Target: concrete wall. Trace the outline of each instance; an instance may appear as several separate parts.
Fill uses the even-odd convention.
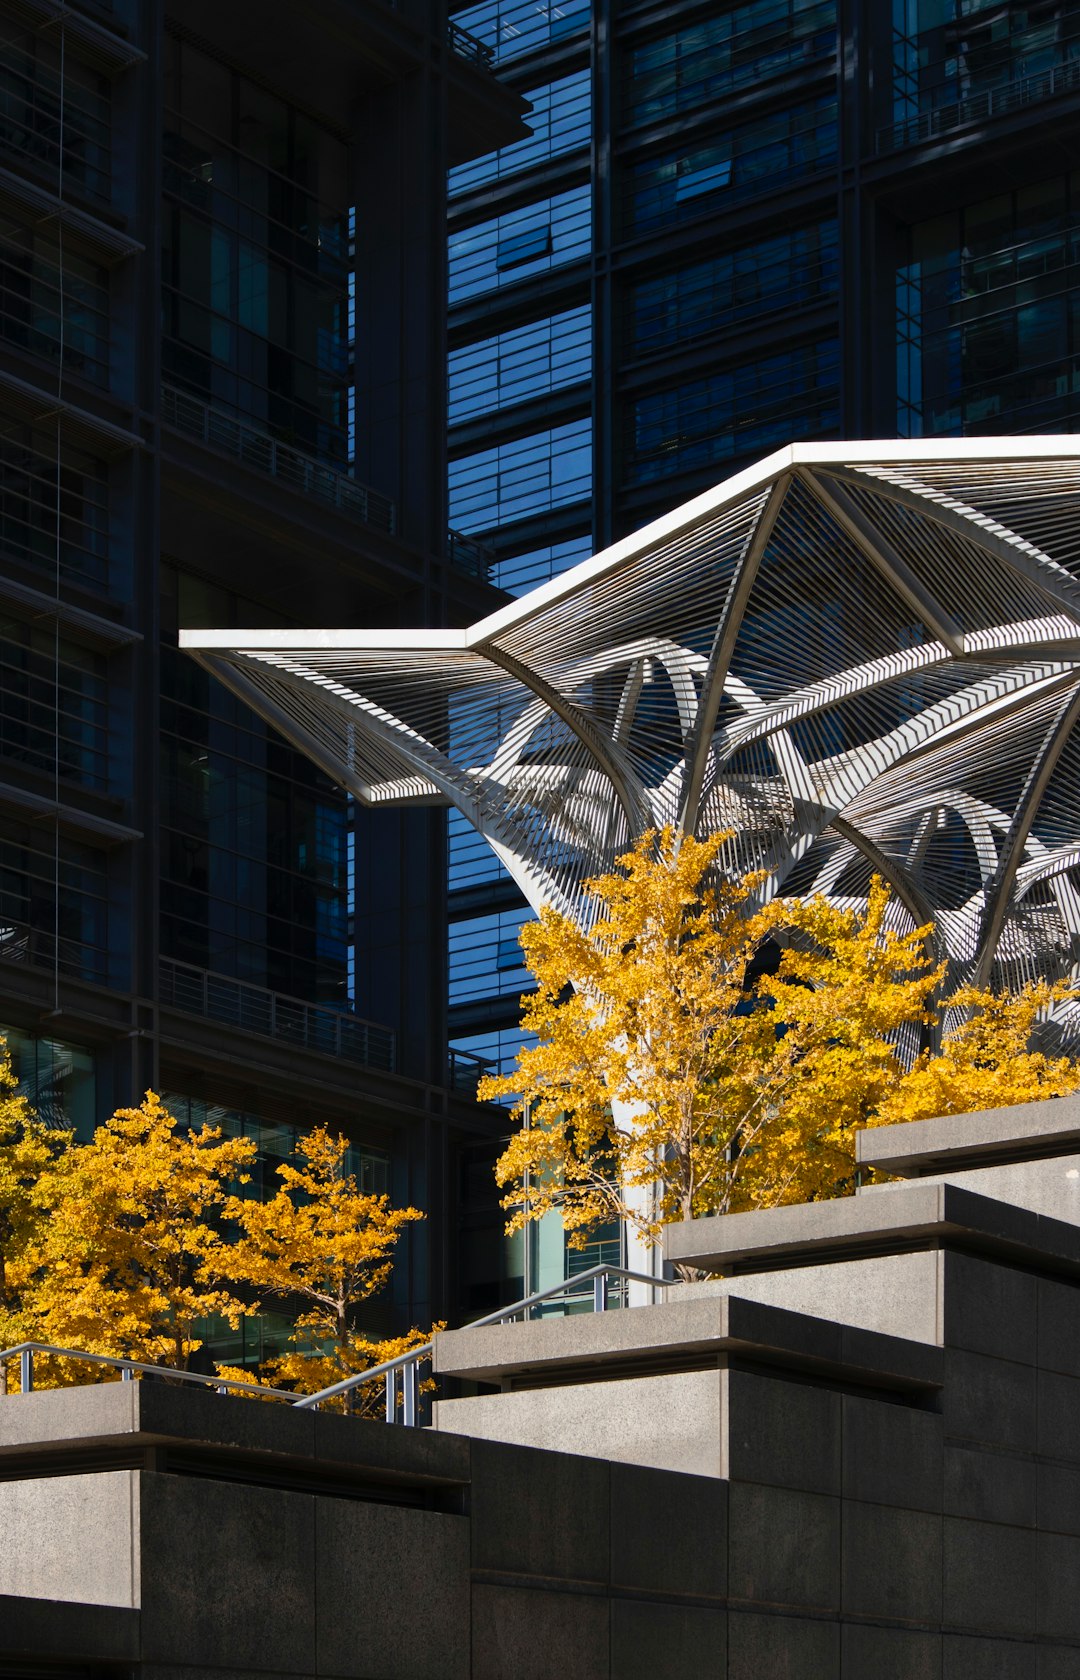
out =
[[[888,1335],[939,1345],[942,1338],[942,1287],[940,1254],[933,1251],[883,1255],[746,1275],[733,1278],[707,1280],[692,1286],[695,1291],[743,1298]]]
[[[985,1196],[1080,1226],[1080,1153],[1055,1158],[968,1169],[951,1168],[944,1173],[919,1179],[919,1183],[952,1183]],[[902,1180],[863,1188],[858,1194],[863,1197],[902,1192],[910,1181]]]
[[[147,1680],[684,1680],[697,1673],[718,1680],[1080,1680],[1080,1228],[1018,1206],[970,1192],[972,1182],[1072,1196],[1065,1158],[959,1173],[961,1185],[925,1183],[813,1209],[787,1209],[685,1240],[729,1246],[744,1274],[682,1288],[667,1306],[449,1334],[435,1348],[441,1374],[502,1385],[497,1393],[440,1402],[437,1430],[413,1430],[155,1385],[129,1384],[0,1399],[0,1671],[52,1663]]]
[[[57,1476],[0,1482],[0,1594],[136,1609],[141,1603],[138,1476],[130,1470]]]
[[[716,1369],[625,1378],[619,1381],[582,1382],[558,1387],[442,1401],[435,1406],[435,1428],[490,1440],[525,1443],[535,1447],[717,1478],[726,1474],[726,1430],[723,1416],[726,1393],[726,1374]]]

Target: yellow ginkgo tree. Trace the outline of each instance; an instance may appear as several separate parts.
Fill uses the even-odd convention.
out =
[[[864,910],[844,909],[820,899],[758,902],[763,877],[726,878],[714,868],[726,835],[700,840],[667,829],[644,835],[612,872],[588,884],[596,918],[587,927],[550,908],[522,930],[522,946],[537,989],[523,998],[522,1025],[539,1041],[520,1050],[516,1072],[481,1081],[481,1099],[513,1099],[513,1112],[524,1121],[496,1165],[511,1231],[557,1210],[572,1246],[582,1246],[599,1224],[622,1218],[653,1244],[668,1221],[838,1195],[854,1189],[854,1136],[864,1124],[947,1111],[942,1095],[968,1109],[1080,1086],[1076,1063],[1031,1056],[1026,1040],[1050,993],[1037,987],[991,1004],[986,994],[962,993],[941,1002],[942,968],[929,956],[931,927],[899,930],[887,887],[875,877]],[[936,1056],[921,1055],[909,1073],[900,1050],[931,1035],[946,1007],[966,1022]]]
[[[1080,1088],[1080,1065],[1071,1057],[1050,1055],[1034,1047],[1036,1022],[1056,1003],[1075,994],[1067,983],[1042,980],[1031,982],[1019,991],[1000,994],[967,985],[950,994],[945,1008],[955,1021],[937,1052],[923,1051],[903,1078],[891,1086],[882,1099],[873,1119],[877,1125],[1021,1104],[1066,1095]]]
[[[9,1346],[27,1337],[32,1325],[24,1310],[23,1300],[29,1269],[28,1255],[46,1217],[37,1197],[37,1185],[70,1141],[70,1132],[46,1127],[36,1116],[25,1096],[19,1093],[7,1048],[0,1040],[0,1347]],[[0,1372],[0,1388],[5,1373]]]
[[[280,1188],[264,1201],[233,1195],[223,1211],[237,1232],[224,1263],[232,1283],[243,1286],[261,1307],[275,1306],[292,1317],[289,1350],[267,1361],[261,1374],[271,1386],[283,1386],[301,1393],[314,1393],[428,1340],[417,1328],[393,1339],[371,1338],[357,1322],[361,1308],[389,1282],[395,1249],[404,1227],[424,1217],[417,1208],[394,1208],[386,1195],[362,1191],[349,1164],[349,1141],[319,1125],[298,1139],[294,1160],[279,1164]],[[376,1411],[383,1387],[374,1383],[361,1389],[353,1410]],[[251,1373],[222,1367],[222,1374],[251,1378]]]
[[[235,1182],[244,1178],[256,1152],[250,1139],[224,1139],[219,1128],[184,1129],[152,1091],[137,1108],[121,1109],[96,1130],[90,1143],[69,1148],[39,1175],[32,1197],[44,1215],[26,1249],[21,1297],[24,1323],[32,1327],[34,1340],[184,1369],[201,1344],[200,1321],[216,1312],[235,1325],[250,1308],[223,1280],[224,1241],[219,1218]]]

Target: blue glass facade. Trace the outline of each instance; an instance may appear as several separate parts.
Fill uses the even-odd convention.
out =
[[[1080,176],[1067,172],[1080,131],[1080,0],[854,0],[753,0],[582,5],[491,0],[453,14],[492,47],[502,76],[534,103],[535,139],[451,177],[451,496],[456,515],[492,549],[491,580],[510,593],[523,592],[771,450],[797,439],[1072,429],[1080,412]],[[520,896],[463,822],[451,818],[451,1046],[507,1067],[519,1042],[514,994],[520,983],[503,935],[521,914]],[[822,623],[835,612],[823,577]],[[582,96],[591,87],[591,137]]]
[[[626,121],[637,126],[677,116],[744,90],[758,91],[773,79],[793,73],[818,60],[831,60],[835,56],[837,40],[835,0],[753,0],[694,19],[667,33],[629,47],[623,63],[623,108]]]
[[[701,341],[738,323],[754,323],[775,312],[796,310],[835,299],[839,286],[839,229],[835,217],[805,228],[777,232],[744,246],[686,264],[663,275],[636,280],[627,290],[626,341],[629,356],[642,356]]]
[[[496,217],[453,229],[449,244],[450,301],[452,305],[588,257],[591,245],[591,190],[588,184],[538,199],[522,207],[511,208]]]
[[[902,436],[1073,430],[1080,410],[1080,175],[1074,173],[982,199],[913,225],[908,234],[910,258],[898,268],[896,285],[897,429]]]
[[[832,338],[740,363],[732,368],[640,398],[633,407],[625,455],[626,482],[641,485],[705,466],[721,466],[748,454],[765,454],[787,442],[835,434],[839,427],[839,343]]]
[[[837,158],[837,101],[829,95],[735,125],[699,144],[683,144],[631,166],[624,179],[622,201],[625,230],[629,234],[641,234],[717,212],[728,204],[775,190],[778,180],[789,181],[833,166]]]

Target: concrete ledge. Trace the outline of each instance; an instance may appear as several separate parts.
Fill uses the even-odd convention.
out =
[[[683,1222],[666,1228],[664,1251],[666,1260],[733,1275],[874,1253],[895,1253],[952,1240],[977,1251],[996,1254],[1013,1262],[1029,1261],[1066,1273],[1080,1276],[1080,1228],[946,1183],[909,1184],[887,1195],[856,1196]]]
[[[726,1443],[724,1373],[714,1368],[627,1378],[617,1382],[584,1380],[551,1388],[437,1401],[434,1410],[435,1428],[500,1442],[717,1479],[725,1474]]]
[[[0,1397],[0,1465],[7,1476],[48,1473],[50,1461],[63,1461],[65,1469],[95,1469],[123,1454],[122,1462],[136,1467],[146,1449],[165,1448],[187,1463],[195,1456],[208,1461],[243,1459],[257,1478],[261,1465],[271,1479],[290,1466],[304,1474],[339,1475],[348,1481],[425,1488],[464,1485],[470,1477],[468,1442],[422,1430],[387,1428],[383,1423],[157,1382],[139,1380]]]
[[[672,1291],[673,1299],[655,1306],[444,1332],[434,1340],[435,1373],[474,1381],[545,1387],[545,1378],[586,1380],[591,1373],[682,1371],[732,1353],[822,1373],[835,1373],[869,1384],[914,1388],[935,1386],[942,1380],[939,1350],[730,1295],[722,1297],[689,1284]]]
[[[1064,1098],[862,1130],[856,1137],[856,1158],[859,1165],[870,1166],[903,1177],[935,1176],[951,1169],[1003,1164],[1077,1152],[1080,1148],[1080,1094]]]

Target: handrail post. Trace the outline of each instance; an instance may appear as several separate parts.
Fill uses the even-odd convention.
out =
[[[387,1424],[396,1422],[397,1376],[397,1370],[392,1370],[386,1373],[385,1384],[385,1412]]]
[[[24,1394],[32,1392],[33,1388],[33,1350],[25,1347],[20,1354],[20,1392]]]
[[[593,1279],[594,1311],[601,1314],[607,1310],[608,1277],[606,1273],[601,1273]]]
[[[124,1365],[121,1370],[121,1382],[132,1382],[134,1379],[134,1372],[130,1365]]]
[[[402,1368],[403,1388],[403,1424],[407,1427],[416,1427],[418,1419],[418,1361],[414,1360]]]

